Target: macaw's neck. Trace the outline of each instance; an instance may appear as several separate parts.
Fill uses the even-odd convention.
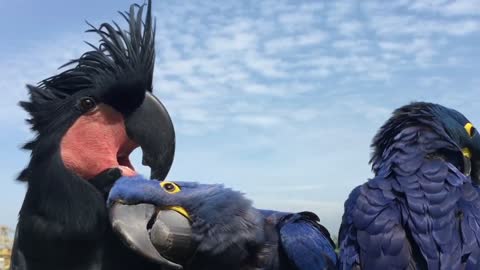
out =
[[[275,253],[269,251],[273,246],[269,245],[265,242],[263,243],[258,243],[243,250],[228,250],[224,253],[214,255],[201,252],[196,253],[194,259],[185,266],[185,270],[223,270],[227,269],[231,270],[258,269],[270,269],[265,267],[269,265],[267,261],[271,260],[271,255]]]
[[[199,253],[189,266],[185,267],[186,270],[223,270],[227,269],[232,270],[255,270],[259,269],[270,270],[286,270],[290,269],[285,256],[278,256],[281,249],[279,245],[279,237],[275,222],[266,221],[263,228],[263,239],[252,245],[245,246],[244,250],[233,249],[217,255],[205,254]]]
[[[373,158],[373,169],[376,174],[387,177],[393,175],[400,177],[413,175],[419,169],[425,160],[440,159],[449,162],[458,167],[461,166],[462,160],[459,150],[450,140],[446,140],[445,134],[439,134],[437,130],[422,126],[415,126],[406,128],[397,134],[391,141],[388,147],[379,155]]]
[[[256,235],[255,239],[252,238],[250,241],[237,241],[237,244],[230,245],[220,253],[213,254],[208,251],[197,251],[194,258],[185,269],[190,270],[222,270],[226,269],[233,270],[245,270],[264,269],[266,270],[281,269],[277,267],[280,265],[278,253],[279,247],[278,245],[279,239],[278,231],[276,227],[276,223],[262,218],[253,229],[252,235]],[[226,239],[222,243],[218,243],[218,246],[230,242]]]

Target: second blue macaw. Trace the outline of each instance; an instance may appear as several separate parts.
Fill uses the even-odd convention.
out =
[[[256,269],[273,270],[311,270],[336,269],[336,260],[335,246],[326,228],[319,224],[318,216],[310,212],[290,213],[255,209],[249,200],[244,197],[242,193],[226,188],[222,185],[146,180],[140,176],[120,178],[112,188],[108,200],[113,228],[131,248],[168,268],[197,270],[206,269],[252,270]]]
[[[437,104],[417,102],[407,105],[396,110],[393,115],[382,127],[373,140],[374,151],[372,161],[375,177],[353,190],[345,204],[345,210],[339,236],[341,269],[370,270],[399,269],[438,270],[480,270],[480,194],[478,186],[480,182],[480,135],[471,122],[463,115],[457,111]]]

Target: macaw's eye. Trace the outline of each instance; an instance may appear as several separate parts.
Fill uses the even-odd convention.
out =
[[[96,107],[96,103],[94,99],[90,97],[84,97],[80,99],[79,103],[80,109],[84,112],[88,112],[92,110]]]
[[[178,192],[181,191],[180,187],[174,183],[172,182],[166,181],[164,181],[160,183],[161,187],[167,192],[173,194]]]
[[[473,137],[476,132],[476,130],[472,123],[467,123],[464,127],[467,133],[470,137]]]

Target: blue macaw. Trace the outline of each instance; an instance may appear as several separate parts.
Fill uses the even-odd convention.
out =
[[[396,110],[391,118],[383,125],[373,141],[374,152],[371,161],[375,177],[354,189],[345,203],[345,210],[339,236],[340,253],[339,258],[340,269],[364,269],[368,270],[385,269],[443,269],[447,270],[466,269],[480,269],[480,195],[478,185],[480,181],[480,135],[471,122],[458,111],[435,104],[418,102],[407,105]]]
[[[211,270],[220,269],[234,269],[295,270],[336,269],[336,260],[335,246],[326,228],[319,224],[318,216],[310,212],[286,213],[268,210],[259,210],[253,207],[251,202],[241,193],[217,184],[201,184],[193,182],[176,182],[147,180],[140,176],[120,178],[111,189],[107,203],[111,210],[111,221],[114,229],[131,248],[147,257],[173,269]]]

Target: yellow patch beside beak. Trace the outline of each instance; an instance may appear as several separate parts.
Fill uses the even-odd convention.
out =
[[[177,206],[172,206],[165,208],[167,209],[175,211],[179,213],[188,219],[191,220],[191,219],[188,213],[183,207]]]
[[[471,137],[473,136],[473,124],[469,123],[467,123],[464,127],[468,135]]]
[[[472,155],[470,149],[468,148],[463,148],[462,151],[463,154],[466,158],[471,159]]]

